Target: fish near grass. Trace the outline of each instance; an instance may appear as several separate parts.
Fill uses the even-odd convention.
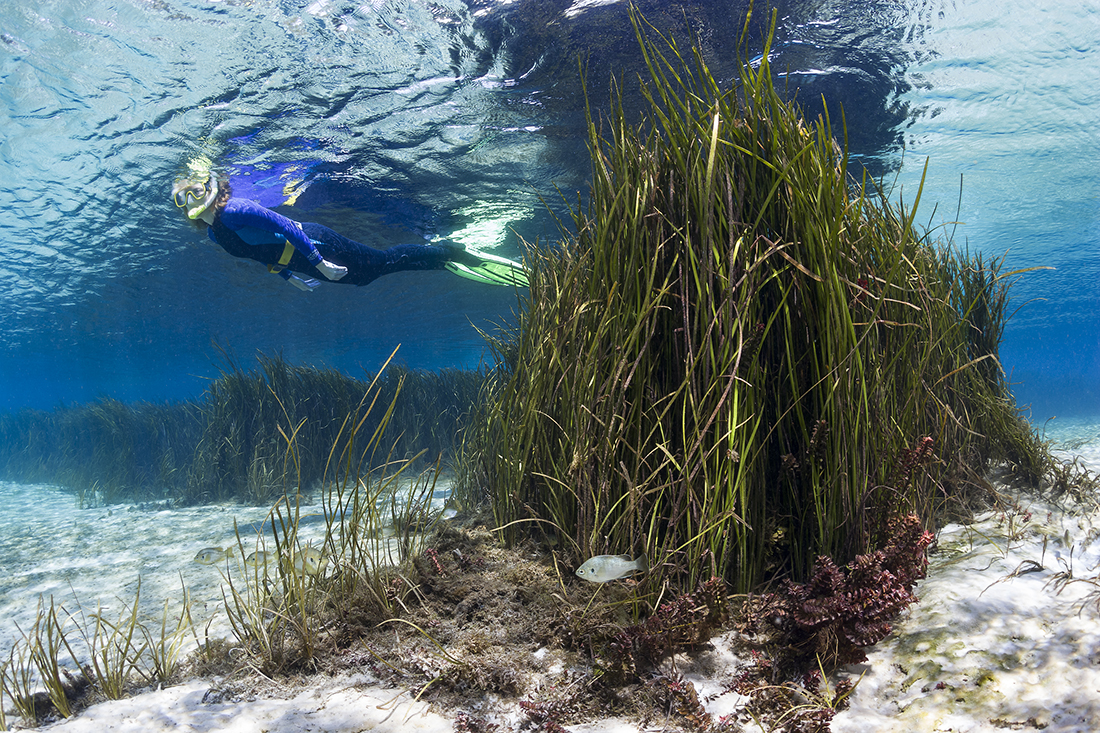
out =
[[[293,568],[296,574],[315,575],[319,574],[324,569],[327,564],[327,560],[323,555],[322,551],[315,547],[307,546],[302,552],[293,556],[292,563]]]
[[[636,559],[632,559],[630,555],[597,555],[584,562],[575,572],[577,576],[590,582],[599,583],[604,583],[627,576],[635,572],[644,572],[648,570],[648,566],[645,556],[640,556]]]
[[[232,548],[226,549],[219,547],[211,547],[200,550],[193,559],[194,562],[205,565],[211,565],[216,564],[227,558],[231,558],[233,554]]]

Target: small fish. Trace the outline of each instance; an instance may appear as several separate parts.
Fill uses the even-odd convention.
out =
[[[453,520],[465,511],[465,507],[463,502],[458,501],[455,497],[451,496],[445,501],[443,510],[440,514],[440,518],[444,521],[449,521]]]
[[[193,561],[200,564],[209,565],[216,564],[227,558],[231,557],[233,553],[232,548],[224,550],[220,547],[205,548],[199,551],[194,558]]]
[[[244,562],[245,566],[254,568],[268,564],[270,558],[269,553],[262,551],[257,551],[248,555]]]
[[[310,546],[305,548],[301,553],[294,556],[293,561],[293,568],[296,573],[303,573],[307,575],[315,575],[321,572],[327,564],[327,560],[319,549]]]
[[[590,582],[603,583],[620,578],[635,572],[644,572],[649,569],[645,556],[640,556],[636,559],[631,559],[630,555],[600,555],[591,558],[584,562],[575,572],[577,576]]]

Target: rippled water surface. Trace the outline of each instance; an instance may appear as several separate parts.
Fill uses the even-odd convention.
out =
[[[1100,414],[1100,342],[1097,304],[1100,300],[1100,133],[1097,124],[1100,95],[1095,69],[1100,68],[1100,7],[1095,3],[1033,3],[1011,0],[997,3],[965,2],[935,4],[906,74],[910,119],[904,127],[907,148],[904,178],[911,193],[927,158],[929,167],[924,200],[941,204],[934,215],[926,208],[934,223],[961,222],[952,228],[958,241],[991,257],[1006,256],[1006,270],[1042,266],[1054,269],[1023,275],[1013,292],[1018,311],[1006,330],[1002,361],[1016,387],[1019,402],[1034,405],[1033,420],[1040,423],[1055,414]]]
[[[95,400],[169,400],[197,397],[228,351],[247,367],[256,351],[352,373],[376,369],[400,343],[399,360],[417,368],[472,367],[487,356],[478,329],[513,321],[517,294],[436,272],[392,274],[362,288],[325,284],[309,295],[224,252],[181,217],[167,196],[173,180],[197,153],[216,158],[233,176],[238,192],[274,203],[294,193],[290,216],[325,224],[378,248],[443,235],[519,258],[523,240],[555,240],[569,204],[583,203],[588,171],[582,67],[596,114],[608,99],[611,73],[621,76],[627,110],[641,109],[635,78],[642,69],[625,3],[612,0],[42,0],[0,4],[0,410]],[[1100,7],[1095,3],[959,0],[779,1],[771,66],[812,116],[826,103],[835,122],[843,112],[851,158],[882,178],[894,197],[912,203],[926,170],[918,219],[953,235],[959,245],[1005,261],[1004,270],[1049,267],[1019,276],[1001,358],[1021,402],[1054,445],[1094,469],[1100,458],[1100,315],[1100,135],[1097,131]],[[218,606],[220,575],[191,561],[198,549],[233,540],[233,524],[263,520],[265,510],[222,506],[167,510],[154,506],[80,508],[77,497],[48,486],[0,485],[0,650],[33,622],[37,596],[118,608],[138,587],[153,611],[187,585],[204,611]],[[641,1],[640,9],[664,33],[699,44],[717,76],[732,79],[748,2],[741,0]],[[760,54],[766,14],[758,8],[746,38],[746,56]]]
[[[107,395],[125,400],[191,398],[218,369],[218,344],[243,357],[280,351],[291,361],[372,370],[400,343],[400,358],[415,367],[473,366],[485,355],[477,327],[511,321],[516,295],[437,273],[391,275],[363,288],[326,286],[307,296],[220,250],[179,216],[166,197],[172,180],[190,156],[202,152],[218,159],[258,196],[292,184],[302,191],[290,213],[378,247],[456,233],[507,256],[520,255],[520,241],[558,237],[553,215],[585,191],[584,97],[577,63],[583,61],[595,107],[606,99],[612,71],[626,78],[627,106],[636,110],[637,49],[624,3],[595,0],[404,0],[343,3],[326,0],[49,0],[0,8],[0,248],[0,408],[53,405]],[[1098,139],[1095,127],[1098,12],[1094,4],[1059,3],[1038,10],[1023,1],[906,2],[780,2],[772,63],[812,115],[825,103],[848,120],[850,152],[912,201],[926,158],[929,162],[922,218],[934,224],[958,221],[957,240],[992,257],[1008,253],[1008,267],[1054,266],[1022,278],[1016,303],[1023,307],[1007,331],[1004,358],[1022,401],[1036,404],[1036,417],[1100,409],[1097,329]],[[733,1],[672,4],[651,0],[640,7],[659,28],[701,45],[719,77],[732,78],[747,3]],[[759,52],[764,14],[758,10],[748,38],[749,54]]]

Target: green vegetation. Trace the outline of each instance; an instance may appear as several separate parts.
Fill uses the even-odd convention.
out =
[[[177,666],[183,633],[191,629],[186,592],[184,596],[185,607],[174,621],[174,631],[169,631],[167,605],[159,633],[138,618],[140,586],[132,602],[121,601],[122,612],[115,621],[107,619],[102,605],[91,615],[77,601],[76,611],[70,612],[50,598],[48,604],[40,598],[34,624],[8,652],[7,660],[0,665],[0,702],[8,700],[27,726],[35,726],[47,716],[69,717],[74,711],[73,704],[91,690],[105,699],[121,699],[136,681],[145,684],[175,681],[175,672],[168,673],[168,665]],[[4,711],[0,711],[0,730],[8,730]]]
[[[774,86],[766,48],[760,66],[743,65],[739,82],[729,91],[710,75],[698,51],[690,60],[635,20],[649,75],[643,86],[649,114],[640,125],[627,124],[620,99],[605,119],[588,116],[593,185],[587,209],[574,212],[577,236],[560,249],[530,253],[530,290],[514,333],[492,341],[498,364],[467,437],[462,483],[466,499],[488,498],[505,539],[512,542],[536,528],[556,543],[566,564],[604,553],[646,555],[655,570],[646,582],[653,591],[670,575],[685,589],[717,574],[744,592],[777,572],[805,578],[819,554],[844,562],[881,544],[889,517],[916,511],[925,520],[964,492],[964,484],[1001,460],[1034,481],[1045,455],[1008,394],[996,355],[1005,315],[1006,273],[915,226],[913,209],[891,204],[871,180],[853,180],[829,117],[808,123]]]
[[[628,125],[620,99],[604,119],[588,114],[594,180],[588,207],[574,211],[576,234],[560,248],[529,253],[530,288],[514,331],[488,339],[498,362],[492,371],[427,374],[392,368],[366,382],[261,356],[259,370],[245,371],[232,361],[199,403],[127,406],[109,399],[88,407],[0,416],[0,473],[12,479],[63,483],[95,502],[140,498],[198,502],[228,499],[274,504],[263,531],[238,533],[236,548],[223,559],[223,601],[236,642],[231,664],[223,642],[198,640],[185,589],[179,615],[141,620],[136,597],[114,620],[41,605],[35,626],[0,664],[0,698],[31,723],[47,708],[67,716],[76,686],[58,658],[80,656],[83,686],[114,698],[135,680],[167,682],[178,672],[183,639],[195,637],[194,665],[240,665],[265,675],[337,665],[337,652],[355,666],[377,659],[405,684],[456,696],[513,694],[522,687],[512,649],[557,647],[582,661],[562,666],[561,698],[521,702],[529,719],[548,729],[586,705],[620,705],[615,685],[646,679],[661,660],[730,621],[730,588],[743,593],[785,576],[786,597],[772,594],[759,618],[771,624],[780,612],[806,621],[787,628],[785,646],[812,653],[823,677],[834,659],[820,653],[826,642],[850,660],[884,636],[924,568],[925,526],[946,511],[965,511],[988,470],[998,462],[1033,484],[1047,468],[1045,451],[1016,411],[997,360],[1011,274],[916,225],[914,209],[890,203],[873,181],[853,178],[828,116],[808,124],[774,87],[766,53],[727,90],[712,77],[697,52],[690,60],[635,19],[648,72],[646,120]],[[492,507],[495,535],[513,545],[534,537],[554,548],[548,556],[504,551],[472,539],[483,527],[444,527],[430,508],[443,457],[462,427],[457,503]],[[831,716],[852,688],[790,687],[742,676],[742,693],[758,696],[756,714]],[[588,585],[569,574],[585,558],[602,553],[646,555],[651,570],[637,584]],[[652,699],[705,728],[709,718],[691,685],[666,674],[653,686]],[[326,533],[312,545],[298,534],[306,511],[321,513]],[[397,625],[415,630],[418,647],[403,647]]]
[[[430,462],[442,455],[450,455],[464,416],[483,382],[484,374],[474,371],[421,372],[393,366],[380,378],[354,379],[334,370],[289,365],[281,356],[260,356],[258,369],[245,370],[227,356],[226,367],[200,400],[173,404],[123,403],[112,399],[49,411],[29,410],[0,414],[0,476],[13,481],[54,483],[79,492],[85,504],[170,500],[186,505],[231,499],[256,504],[272,504],[291,486],[309,490],[322,482],[330,448],[336,443],[344,418],[355,410],[373,382],[388,402],[400,391],[402,395],[389,418],[394,440],[392,456],[399,459],[422,453]],[[294,434],[294,454],[286,453],[287,437]],[[374,423],[362,426],[367,438],[373,433]]]
[[[248,537],[238,533],[238,561],[227,563],[225,605],[235,635],[249,655],[249,664],[267,675],[311,666],[319,650],[323,648],[321,629],[336,623],[347,623],[350,614],[366,624],[398,616],[415,584],[406,578],[438,518],[431,511],[432,494],[439,471],[438,463],[409,480],[406,476],[420,455],[393,461],[391,450],[382,461],[383,437],[400,401],[395,393],[388,404],[382,401],[383,381],[375,379],[357,407],[342,423],[326,463],[330,481],[323,487],[321,501],[326,530],[318,545],[303,544],[298,534],[303,511],[297,493],[284,495],[268,515],[274,539],[270,546],[265,536]],[[289,457],[297,454],[296,436],[288,436],[283,450]],[[252,553],[265,553],[272,560],[247,562]]]
[[[315,668],[318,654],[332,649],[332,629],[371,626],[406,611],[405,599],[416,589],[414,562],[439,521],[430,504],[439,474],[439,462],[410,477],[423,452],[397,460],[388,428],[397,413],[399,389],[389,395],[386,380],[379,377],[367,385],[356,406],[336,427],[334,440],[320,470],[327,478],[319,499],[326,532],[314,546],[300,540],[299,527],[304,515],[297,479],[275,503],[262,530],[253,535],[237,530],[237,545],[222,566],[224,608],[235,640],[233,665],[268,675]],[[0,704],[7,700],[29,726],[53,716],[68,717],[90,689],[96,698],[119,699],[136,685],[169,684],[177,680],[186,643],[193,638],[192,665],[224,663],[228,648],[198,639],[186,586],[172,613],[167,600],[161,618],[147,619],[139,615],[140,583],[132,601],[117,600],[115,616],[109,617],[102,605],[90,614],[76,601],[75,612],[41,598],[34,625],[8,653],[7,661],[0,664]],[[283,433],[281,464],[302,466],[301,429]],[[7,729],[6,718],[0,716],[0,729]]]

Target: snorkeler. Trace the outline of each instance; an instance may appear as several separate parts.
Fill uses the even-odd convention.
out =
[[[299,289],[308,292],[320,284],[318,277],[345,284],[365,285],[385,274],[408,270],[448,270],[462,277],[491,284],[527,286],[527,279],[521,264],[501,257],[470,251],[459,244],[447,241],[429,245],[405,244],[382,250],[351,240],[320,224],[294,221],[253,201],[232,196],[228,179],[215,173],[209,160],[199,157],[189,162],[189,174],[175,182],[172,192],[175,205],[184,211],[191,221],[206,223],[210,237],[231,255],[258,261]]]

